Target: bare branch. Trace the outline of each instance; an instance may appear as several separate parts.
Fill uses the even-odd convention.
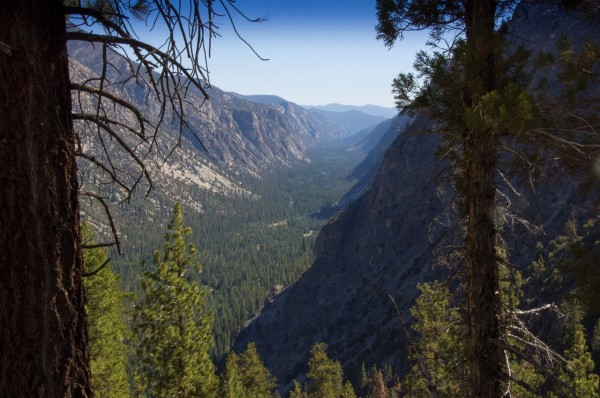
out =
[[[88,277],[96,275],[96,274],[108,265],[111,260],[109,257],[103,264],[99,266],[96,270],[86,273],[83,274],[83,277]],[[87,249],[98,247],[104,247],[101,245],[92,245],[90,246],[82,246],[82,248]]]
[[[116,245],[119,255],[122,254],[121,250],[120,241],[116,229],[109,207],[105,200],[105,198],[95,193],[87,191],[80,191],[78,195],[87,196],[96,199],[104,208],[106,216],[107,216],[114,240],[114,243],[110,245]]]

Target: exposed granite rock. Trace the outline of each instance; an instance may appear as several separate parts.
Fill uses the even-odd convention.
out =
[[[293,379],[303,377],[311,345],[322,340],[329,345],[331,355],[340,361],[352,379],[362,362],[367,365],[391,363],[400,375],[407,369],[406,356],[407,342],[398,329],[397,319],[387,293],[395,299],[401,314],[406,318],[416,296],[418,283],[444,277],[448,270],[434,265],[433,242],[445,232],[436,219],[442,215],[452,197],[451,189],[440,195],[437,183],[448,177],[434,155],[439,139],[434,135],[419,134],[427,122],[419,116],[408,130],[403,131],[386,153],[372,185],[358,200],[340,213],[323,228],[317,240],[313,266],[297,281],[267,303],[259,316],[253,319],[237,338],[235,348],[240,351],[249,341],[254,341],[265,364],[280,380],[285,389]],[[593,163],[568,179],[551,158],[531,179],[507,177],[511,180],[499,180],[499,186],[512,200],[505,203],[512,214],[540,227],[530,231],[507,213],[501,223],[509,250],[509,262],[524,270],[539,253],[534,250],[538,241],[548,248],[548,242],[561,232],[567,219],[573,216],[582,217],[580,211],[591,206],[598,195],[597,190],[583,193],[577,189],[585,178],[596,178]],[[532,48],[547,46],[563,32],[579,36],[574,39],[581,43],[581,35],[594,37],[600,25],[591,26],[579,16],[567,13],[560,5],[544,3],[536,5],[528,4],[521,7],[509,34]],[[526,30],[533,19],[533,31]]]

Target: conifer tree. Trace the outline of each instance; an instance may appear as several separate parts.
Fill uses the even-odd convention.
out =
[[[261,361],[254,343],[250,343],[244,352],[240,356],[238,361],[239,373],[240,377],[245,393],[248,398],[270,398],[277,385],[276,379],[268,370]]]
[[[418,334],[418,344],[425,364],[440,397],[468,396],[468,368],[464,335],[466,334],[466,329],[458,309],[452,305],[450,293],[447,286],[438,282],[417,285],[421,292],[411,312],[414,318],[413,328]],[[427,383],[420,370],[421,365],[416,359],[414,364],[405,378],[403,384],[403,391],[410,396],[428,396],[430,392]]]
[[[224,398],[245,398],[247,395],[241,380],[238,364],[239,357],[234,352],[230,352],[228,356],[227,356],[225,368],[221,377],[221,396]]]
[[[382,370],[376,369],[373,375],[371,386],[370,397],[373,398],[388,398],[388,395],[383,375]]]
[[[293,386],[294,386],[290,393],[289,398],[308,398],[307,392],[303,391],[301,384],[296,380],[293,381]]]
[[[508,374],[500,345],[504,337],[502,321],[503,312],[500,283],[500,267],[503,262],[497,251],[501,227],[497,222],[499,153],[507,143],[513,144],[525,136],[532,143],[546,142],[564,153],[564,130],[548,124],[577,123],[567,122],[563,105],[549,112],[548,103],[540,107],[528,91],[532,76],[524,71],[524,61],[529,55],[521,48],[510,52],[505,43],[503,20],[509,16],[518,2],[514,0],[465,0],[461,1],[391,0],[377,0],[378,36],[390,47],[408,31],[430,30],[432,53],[419,52],[414,64],[417,74],[403,73],[394,81],[394,91],[398,107],[404,110],[418,111],[430,116],[443,142],[440,152],[451,162],[453,186],[457,195],[457,204],[463,223],[460,230],[464,232],[465,295],[467,332],[466,336],[470,378],[468,395],[479,398],[500,398]],[[587,151],[593,151],[597,145],[582,146]],[[447,43],[448,47],[440,51],[441,43]],[[595,129],[584,129],[591,134]]]
[[[564,357],[567,362],[560,367],[559,372],[559,380],[563,383],[562,390],[568,389],[567,393],[574,394],[578,397],[587,397],[591,398],[600,397],[599,383],[600,379],[598,375],[593,373],[595,365],[587,344],[584,328],[582,324],[583,314],[582,304],[575,297],[570,296],[563,300],[561,307],[564,313],[561,325],[562,332],[559,343],[567,348],[564,351]],[[561,396],[553,392],[552,398]]]
[[[356,396],[350,382],[343,382],[343,371],[339,362],[328,357],[326,351],[328,346],[323,343],[316,343],[311,350],[311,357],[308,363],[309,367],[309,371],[307,375],[310,381],[308,388],[308,397],[313,398],[352,398]]]
[[[209,351],[214,345],[211,333],[212,315],[205,307],[205,290],[196,282],[202,270],[201,264],[196,258],[196,248],[186,242],[186,236],[191,234],[191,229],[185,227],[181,207],[177,203],[174,208],[174,214],[165,237],[163,253],[155,252],[152,271],[145,272],[142,276],[141,284],[144,295],[135,307],[134,328],[137,338],[137,359],[139,363],[138,373],[145,391],[148,395],[162,397],[218,397],[218,381]]]
[[[600,319],[598,319],[595,325],[593,333],[592,344],[592,350],[595,352],[600,352]]]
[[[118,289],[119,278],[113,273],[108,263],[106,252],[103,248],[91,248],[83,251],[84,270],[88,274],[84,279],[86,298],[87,323],[89,343],[92,380],[95,396],[101,398],[124,398],[130,396],[127,369],[127,348],[125,340],[129,333],[126,322],[126,312],[124,302],[126,295]],[[83,222],[81,229],[82,245],[91,245],[95,239],[95,235],[89,224]]]

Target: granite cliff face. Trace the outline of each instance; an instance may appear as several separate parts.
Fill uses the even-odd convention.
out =
[[[356,377],[362,361],[367,365],[391,363],[400,375],[406,370],[406,348],[408,344],[398,326],[398,319],[388,295],[394,298],[400,312],[406,320],[417,293],[416,285],[421,282],[443,278],[450,271],[438,265],[434,254],[437,241],[446,231],[441,222],[453,197],[445,165],[436,160],[435,153],[440,138],[421,133],[428,122],[422,117],[417,117],[408,128],[404,129],[386,153],[371,185],[358,200],[334,217],[322,230],[316,242],[314,263],[298,281],[267,302],[259,316],[253,319],[237,338],[235,348],[239,350],[253,340],[267,367],[287,386],[295,378],[303,378],[310,348],[316,341],[329,344],[331,355],[340,361],[351,378]],[[544,246],[563,229],[566,220],[577,213],[575,203],[582,208],[591,205],[598,192],[585,195],[577,190],[582,178],[594,177],[592,169],[566,181],[555,164],[548,164],[531,181],[517,178],[500,182],[501,189],[525,193],[514,196],[507,206],[511,213],[537,224],[539,228],[530,231],[513,221],[517,218],[505,217],[503,225],[511,263],[525,269],[537,255],[533,248],[539,241]],[[599,29],[554,4],[524,5],[511,28],[511,34],[533,48],[547,46],[562,33],[594,36]],[[530,21],[534,21],[534,32],[529,31]],[[518,32],[529,32],[524,36]]]
[[[271,165],[289,165],[294,162],[308,160],[306,153],[307,148],[342,135],[344,131],[342,127],[322,119],[313,117],[307,110],[295,104],[285,101],[277,103],[253,102],[214,87],[207,90],[211,100],[205,102],[198,90],[194,88],[187,92],[185,110],[186,121],[190,127],[184,135],[193,145],[202,151],[211,161],[227,167],[257,173]],[[71,42],[69,47],[71,74],[75,82],[98,76],[101,72],[102,55],[100,50],[87,43]],[[114,86],[119,95],[132,102],[145,112],[151,119],[156,118],[160,109],[158,104],[152,102],[152,94],[147,86],[130,81],[126,84]],[[119,55],[108,50],[108,56],[111,66],[106,73],[115,81],[123,80],[131,67]],[[166,125],[166,134],[174,134],[174,126]],[[206,151],[200,147],[199,138]]]
[[[332,353],[350,371],[357,370],[363,360],[368,364],[384,362],[392,363],[399,367],[405,343],[395,318],[393,306],[387,298],[388,292],[394,296],[404,311],[410,306],[416,294],[416,284],[432,277],[432,253],[429,233],[433,217],[442,211],[443,204],[436,194],[437,184],[432,180],[444,167],[435,160],[434,153],[438,140],[434,135],[424,136],[413,130],[403,132],[387,152],[373,185],[359,200],[338,215],[323,228],[316,242],[314,264],[300,279],[275,297],[238,337],[237,347],[241,349],[248,341],[255,341],[266,366],[285,384],[304,373],[310,347],[316,342],[323,341],[328,344]],[[414,124],[414,128],[422,127],[425,121],[421,119]]]

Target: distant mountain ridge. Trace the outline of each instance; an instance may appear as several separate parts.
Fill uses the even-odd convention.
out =
[[[351,110],[340,112],[327,111],[319,109],[312,108],[308,111],[314,115],[318,115],[344,128],[346,132],[346,136],[351,136],[363,130],[377,125],[387,119],[381,116],[376,116],[357,110]]]
[[[375,126],[387,118],[395,117],[397,111],[391,108],[384,108],[373,105],[357,106],[352,106],[336,104],[331,104],[324,106],[301,106],[306,109],[318,119],[327,121],[343,128],[345,132],[344,137],[350,136],[359,132],[367,128]],[[281,97],[273,95],[244,95],[236,93],[230,93],[235,96],[253,102],[275,105],[281,105],[285,103],[294,103]]]
[[[370,115],[383,117],[384,118],[393,118],[398,114],[398,110],[396,108],[392,108],[384,107],[376,105],[369,104],[360,106],[339,104],[335,103],[325,105],[304,105],[302,106],[308,109],[314,109],[331,112],[336,112],[359,111]]]

